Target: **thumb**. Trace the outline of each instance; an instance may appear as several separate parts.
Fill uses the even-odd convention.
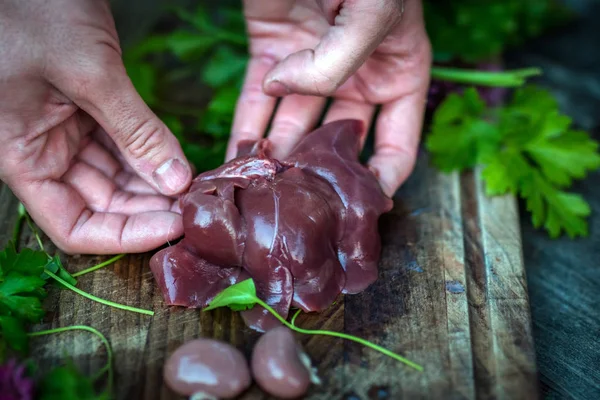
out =
[[[148,107],[137,92],[127,74],[122,62],[115,62],[110,65],[96,68],[91,74],[89,70],[82,76],[74,75],[64,92],[81,108],[94,118],[113,140],[129,165],[146,181],[161,193],[168,196],[179,194],[189,186],[192,176],[191,168],[178,141],[162,121]]]
[[[264,82],[264,90],[267,94],[280,97],[291,93],[326,96],[332,95],[350,76],[354,74],[400,20],[403,12],[403,1],[395,0],[357,0],[353,1],[331,0],[317,0],[331,26],[318,45],[313,49],[307,49],[291,54],[275,66],[266,76]]]

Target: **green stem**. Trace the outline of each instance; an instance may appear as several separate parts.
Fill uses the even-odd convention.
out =
[[[37,231],[34,226],[33,222],[31,218],[27,212],[24,212],[24,217],[30,229],[34,235],[40,248],[43,252],[47,252],[46,251],[43,244],[41,239]]]
[[[256,297],[256,303],[263,307],[271,313],[283,324],[294,331],[305,334],[314,335],[319,335],[332,336],[359,343],[374,350],[378,351],[407,365],[419,371],[423,371],[423,367],[389,350],[361,338],[339,332],[320,330],[309,330],[300,328],[287,321],[282,317],[271,307],[263,301]],[[293,320],[294,320],[298,313],[296,313]]]
[[[155,312],[148,310],[146,310],[124,305],[100,298],[85,292],[70,284],[53,273],[47,269],[44,269],[44,273],[51,277],[69,289],[80,295],[89,299],[105,305],[124,310],[138,313],[153,316]]]
[[[23,219],[25,219],[27,212],[23,203],[19,202],[17,210],[17,218],[13,231],[13,243],[17,246],[20,236],[22,223]]]
[[[20,234],[23,217],[19,216],[19,217],[16,222],[13,231],[13,243],[14,243],[16,247],[19,240]]]
[[[294,313],[290,322],[290,323],[295,326],[295,323],[296,319],[301,312],[303,310],[299,309]]]
[[[492,72],[484,71],[442,67],[431,67],[431,76],[433,79],[452,82],[475,85],[481,86],[504,87],[515,87],[522,86],[525,82],[527,78],[535,76],[541,75],[542,71],[538,68],[528,68],[509,71]]]
[[[117,261],[125,256],[127,254],[119,254],[106,261],[86,269],[75,273],[70,276],[76,277],[84,275],[91,272],[95,271],[111,264]]]
[[[107,363],[96,375],[95,379],[97,379],[105,373],[108,373],[108,392],[112,393],[113,382],[114,378],[113,365],[113,355],[111,346],[106,337],[98,330],[92,327],[84,325],[74,325],[65,327],[57,328],[35,332],[28,333],[28,336],[35,337],[70,331],[75,330],[82,330],[90,332],[98,336],[106,348],[107,356]]]

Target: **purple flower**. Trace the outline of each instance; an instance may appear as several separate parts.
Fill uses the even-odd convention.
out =
[[[34,383],[32,379],[26,375],[25,366],[19,363],[14,359],[12,359],[0,366],[0,400],[32,400],[34,391]]]

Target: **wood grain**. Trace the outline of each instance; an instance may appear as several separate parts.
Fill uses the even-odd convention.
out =
[[[517,206],[513,197],[485,198],[477,172],[462,175],[441,175],[429,167],[426,155],[422,154],[415,172],[395,198],[395,208],[381,220],[383,250],[378,281],[362,294],[342,297],[327,311],[319,315],[301,315],[297,322],[301,327],[337,330],[360,336],[393,350],[424,366],[425,372],[419,373],[372,350],[333,338],[298,336],[318,368],[324,384],[311,389],[307,399],[533,399],[539,396],[525,274],[522,258]],[[200,336],[216,337],[231,342],[249,356],[258,335],[243,326],[240,316],[225,310],[203,313],[197,311],[165,307],[148,268],[149,254],[127,256],[112,266],[80,278],[78,287],[98,296],[125,304],[155,310],[156,316],[150,317],[113,309],[90,301],[69,291],[54,291],[47,301],[48,317],[37,329],[77,324],[91,324],[109,337],[115,352],[117,399],[177,399],[162,383],[162,365],[167,355],[185,341]],[[60,362],[65,353],[71,354],[88,373],[100,368],[105,361],[105,352],[98,342],[85,333],[65,334],[37,339],[33,345],[45,368]],[[4,243],[10,236],[17,203],[5,186],[0,190],[0,240]],[[70,271],[78,271],[105,259],[98,257],[67,257],[65,262]],[[253,386],[242,398],[255,400],[270,398]],[[25,244],[35,245],[25,234]]]

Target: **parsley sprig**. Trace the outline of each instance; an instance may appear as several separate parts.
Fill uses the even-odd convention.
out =
[[[525,201],[535,227],[544,227],[552,238],[557,238],[563,231],[571,238],[588,235],[588,226],[585,218],[590,214],[590,207],[583,197],[565,190],[577,179],[583,179],[587,173],[600,167],[600,156],[597,143],[587,133],[573,128],[571,118],[560,113],[557,102],[548,90],[531,85],[516,89],[511,102],[504,106],[488,109],[474,88],[466,89],[463,95],[451,94],[440,106],[434,116],[426,145],[432,156],[433,163],[444,172],[459,171],[481,165],[488,195],[500,195],[510,193],[521,196]]]
[[[19,205],[15,227],[13,231],[13,239],[0,253],[0,362],[4,361],[8,356],[15,352],[23,357],[29,353],[29,338],[76,330],[88,331],[98,336],[105,346],[107,354],[107,364],[93,378],[86,377],[70,362],[53,369],[39,381],[38,398],[42,400],[97,400],[110,398],[112,391],[114,378],[111,346],[105,336],[94,327],[83,325],[75,325],[28,333],[27,326],[40,322],[45,314],[41,301],[47,296],[50,282],[55,282],[57,287],[70,290],[91,300],[116,308],[153,316],[153,311],[135,308],[99,298],[76,287],[77,282],[76,278],[110,265],[125,255],[120,254],[104,262],[71,275],[64,267],[59,256],[48,254],[40,237],[31,219],[23,206]],[[40,250],[25,248],[18,252],[15,244],[19,238],[24,220],[31,229]],[[104,375],[108,376],[106,388],[101,394],[96,394],[95,382]]]
[[[290,323],[282,317],[270,306],[257,296],[255,285],[252,279],[247,279],[225,289],[215,297],[203,311],[207,311],[222,307],[228,307],[234,311],[241,311],[252,308],[256,305],[262,306],[283,324],[290,329],[302,334],[331,336],[359,343],[365,346],[382,353],[419,371],[424,371],[422,366],[399,355],[385,348],[361,338],[351,335],[345,333],[325,330],[311,330],[300,328],[295,325],[295,320],[301,310],[297,310]]]

